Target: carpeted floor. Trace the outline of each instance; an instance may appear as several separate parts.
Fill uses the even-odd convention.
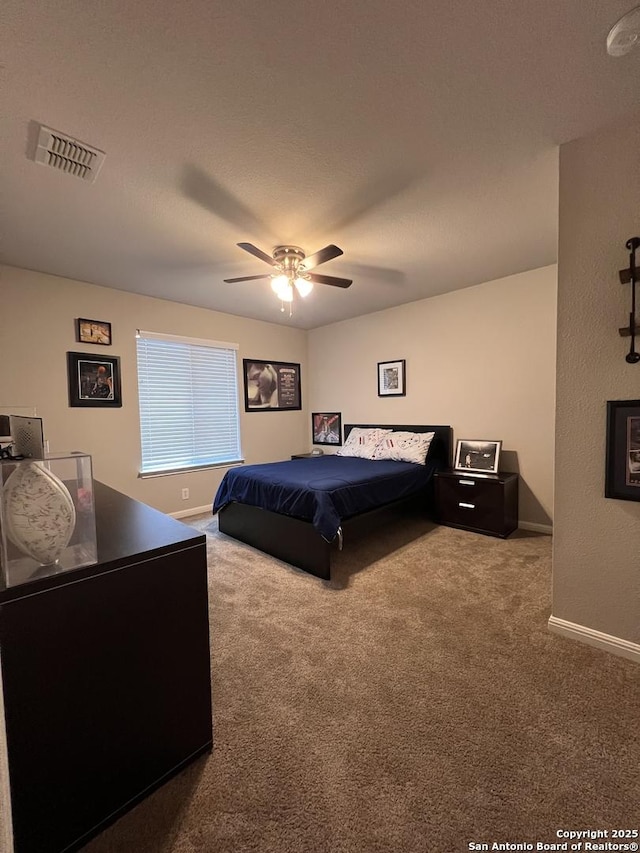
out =
[[[551,538],[521,531],[506,541],[436,526],[417,518],[379,531],[375,536],[346,543],[330,583],[322,582],[220,534],[209,515],[191,521],[208,535],[215,749],[130,812],[85,848],[86,853],[385,853],[453,853],[470,850],[471,842],[558,842],[557,830],[638,828],[640,808],[640,666],[549,633]]]

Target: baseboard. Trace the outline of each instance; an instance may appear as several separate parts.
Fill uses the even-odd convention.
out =
[[[559,618],[552,615],[547,622],[549,630],[560,635],[570,638],[631,660],[640,664],[640,644],[635,643],[574,623]]]
[[[530,531],[543,533],[548,535],[552,535],[553,531],[553,526],[544,524],[523,521],[519,521],[518,526],[521,529]]]
[[[174,518],[179,519],[191,516],[212,512],[212,504],[206,504],[208,505],[198,507],[194,507],[187,509],[169,513],[170,516]]]

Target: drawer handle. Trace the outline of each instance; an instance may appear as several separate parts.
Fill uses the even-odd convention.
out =
[[[459,507],[469,509],[475,509],[475,505],[470,503],[460,502],[458,504]]]
[[[460,485],[466,485],[473,486],[475,485],[475,481],[471,480],[465,480],[461,479],[458,481]]]

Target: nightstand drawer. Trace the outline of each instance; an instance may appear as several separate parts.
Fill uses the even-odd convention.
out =
[[[436,499],[437,519],[439,523],[506,538],[517,526],[517,475],[512,474],[478,477],[456,472],[439,472],[436,476]]]
[[[476,478],[466,475],[451,477],[438,477],[439,485],[443,499],[453,502],[463,501],[469,503],[499,506],[502,502],[502,490],[499,482],[482,478]]]
[[[458,496],[444,496],[438,506],[440,517],[443,523],[452,523],[471,528],[491,530],[497,533],[501,532],[503,525],[503,515],[502,500],[497,506],[492,502],[474,501],[465,496],[465,500],[460,500]]]

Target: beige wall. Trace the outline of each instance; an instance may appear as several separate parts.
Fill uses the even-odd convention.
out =
[[[630,288],[619,283],[618,270],[628,266],[627,239],[640,234],[640,116],[560,148],[560,210],[556,457],[556,519],[554,549],[553,616],[634,643],[640,642],[640,589],[638,565],[640,550],[640,503],[604,498],[606,417],[606,400],[640,399],[640,365],[628,365],[625,360],[629,340],[620,338],[617,329],[628,324]]]
[[[309,408],[305,405],[307,347],[306,332],[80,282],[11,267],[1,267],[0,276],[2,307],[0,314],[0,405],[35,406],[44,426],[51,450],[82,450],[92,454],[94,477],[167,513],[210,504],[226,468],[142,480],[137,477],[140,460],[140,439],[136,368],[135,329],[147,330],[238,343],[239,389],[242,394],[242,357],[301,362],[304,411],[245,413],[241,405],[242,450],[248,463],[285,459],[309,444]],[[73,408],[68,407],[66,351],[100,352],[121,357],[123,407],[119,409]],[[76,343],[74,320],[80,316],[112,322],[113,347],[100,347]],[[190,488],[190,500],[181,500],[182,487]]]
[[[521,521],[548,526],[552,516],[552,483],[556,268],[551,266],[311,331],[293,329],[11,267],[0,268],[2,300],[12,310],[0,312],[0,360],[11,369],[3,369],[0,381],[0,405],[36,406],[52,450],[82,449],[92,454],[95,478],[168,513],[209,504],[226,468],[141,480],[137,477],[140,455],[135,346],[136,328],[239,343],[239,369],[243,356],[301,362],[304,409],[300,412],[241,413],[242,448],[247,463],[286,459],[293,452],[310,449],[310,411],[342,411],[344,422],[451,423],[457,437],[503,439],[504,469],[521,471]],[[99,348],[76,343],[74,321],[79,316],[108,320],[113,324],[113,346],[103,351],[121,357],[123,408],[112,410],[69,408],[67,401],[66,351],[98,352]],[[403,399],[377,397],[377,362],[399,358],[407,360],[407,396]],[[181,489],[190,488],[190,499],[182,502]]]
[[[535,525],[550,525],[553,512],[553,471],[556,304],[557,267],[550,266],[310,331],[309,335],[310,401],[312,411],[342,411],[343,422],[416,423],[451,424],[456,438],[502,439],[504,454],[503,469],[520,471],[520,519]],[[377,397],[377,362],[405,358],[407,365],[407,396],[400,398]]]

